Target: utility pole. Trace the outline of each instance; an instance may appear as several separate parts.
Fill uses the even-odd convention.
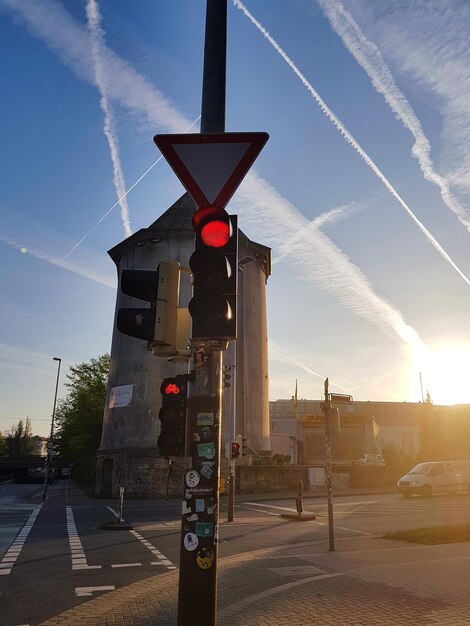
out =
[[[216,626],[217,584],[219,495],[223,369],[222,364],[222,343],[215,341],[199,341],[194,338],[194,317],[191,344],[191,370],[195,372],[194,382],[189,382],[186,442],[187,452],[191,457],[191,468],[185,472],[181,535],[178,609],[177,626],[193,626],[196,622],[201,626]],[[201,133],[223,133],[225,129],[226,47],[227,0],[207,0],[201,120]]]
[[[51,462],[51,458],[53,446],[54,426],[55,416],[57,397],[61,363],[61,358],[53,357],[53,360],[58,362],[58,366],[54,399],[53,409],[51,423],[50,437],[47,443],[47,449],[46,464],[44,485],[43,494],[43,503],[46,499],[49,479],[50,473]]]
[[[331,429],[330,418],[332,406],[331,405],[329,390],[329,383],[328,378],[325,380],[324,387],[325,400],[321,406],[323,413],[324,411],[325,431],[325,469],[327,494],[328,516],[329,544],[329,551],[335,551],[334,540],[333,502],[332,483],[332,466],[331,443]]]
[[[207,0],[201,127],[201,134],[155,135],[154,141],[198,207],[192,218],[195,235],[195,249],[189,261],[193,282],[193,296],[187,308],[192,319],[192,332],[190,340],[190,373],[188,389],[185,445],[191,468],[185,471],[182,513],[177,626],[215,626],[217,607],[217,580],[219,493],[223,372],[222,353],[236,337],[237,321],[238,253],[238,216],[227,214],[225,207],[268,139],[268,133],[225,133],[225,84],[227,0]]]

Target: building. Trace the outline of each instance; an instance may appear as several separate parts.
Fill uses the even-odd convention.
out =
[[[108,387],[101,442],[97,457],[95,493],[104,497],[115,496],[123,485],[128,496],[165,496],[167,492],[180,492],[185,461],[174,462],[170,470],[167,460],[160,457],[157,444],[160,427],[158,416],[161,405],[160,385],[163,378],[188,372],[188,359],[155,357],[147,351],[145,342],[125,335],[117,331],[115,314]],[[270,445],[268,395],[268,368],[266,306],[266,283],[271,271],[270,249],[249,239],[239,230],[239,278],[237,328],[238,338],[223,355],[224,365],[231,367],[233,384],[224,392],[222,423],[222,443],[232,440],[233,432],[244,435],[254,449],[268,449]],[[116,266],[119,279],[123,269],[156,269],[160,261],[177,261],[187,269],[194,246],[194,233],[191,218],[197,208],[189,194],[185,194],[150,226],[135,233],[111,249],[109,253]],[[190,273],[182,271],[179,307],[187,307],[191,296]],[[137,306],[135,299],[128,297],[118,289],[115,309]],[[235,429],[231,422],[236,414]]]
[[[363,453],[382,454],[393,451],[399,459],[415,459],[420,451],[420,432],[421,422],[425,410],[436,410],[444,408],[423,403],[354,401],[350,404],[332,405],[339,410],[341,426],[341,434],[332,436],[332,462],[348,464],[361,457]],[[270,402],[270,418],[271,438],[274,445],[283,447],[281,436],[289,436],[295,440],[296,455],[292,457],[293,462],[308,464],[324,464],[324,418],[321,406],[322,400],[298,400],[296,410],[293,398],[289,400],[279,400]],[[277,453],[281,448],[272,449]],[[454,407],[444,407],[449,410]]]

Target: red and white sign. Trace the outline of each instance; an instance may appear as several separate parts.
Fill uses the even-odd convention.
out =
[[[227,204],[269,138],[268,133],[261,132],[257,133],[242,133],[155,135],[154,141],[183,185],[193,198],[199,208],[211,205],[224,208]]]

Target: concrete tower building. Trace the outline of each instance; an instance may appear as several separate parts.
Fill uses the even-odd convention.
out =
[[[120,333],[116,327],[117,310],[122,307],[139,306],[138,301],[125,295],[118,287],[112,343],[110,369],[101,443],[97,458],[95,494],[104,497],[115,496],[123,485],[128,496],[164,496],[167,492],[180,494],[184,459],[172,464],[171,471],[167,460],[159,456],[157,441],[160,429],[158,415],[161,404],[160,384],[163,378],[187,372],[187,361],[153,356],[146,348],[146,342]],[[239,260],[244,262],[240,264],[237,330],[238,338],[224,354],[224,365],[232,365],[232,385],[224,392],[222,422],[222,442],[231,440],[233,432],[244,435],[253,449],[269,449],[268,355],[267,350],[266,284],[271,268],[270,249],[249,239],[239,230]],[[156,269],[160,261],[178,261],[182,267],[189,267],[189,259],[194,249],[194,232],[191,221],[196,206],[189,194],[185,194],[148,228],[137,232],[108,251],[116,265],[119,281],[123,269]],[[190,274],[182,271],[179,307],[187,307],[191,296]],[[236,403],[233,395],[236,389]]]

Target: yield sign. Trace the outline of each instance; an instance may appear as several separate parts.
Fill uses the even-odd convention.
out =
[[[173,135],[163,134],[154,136],[154,141],[183,185],[193,198],[199,208],[212,205],[224,208],[243,179],[260,152],[269,137],[266,132],[253,133],[191,134],[177,134]]]

